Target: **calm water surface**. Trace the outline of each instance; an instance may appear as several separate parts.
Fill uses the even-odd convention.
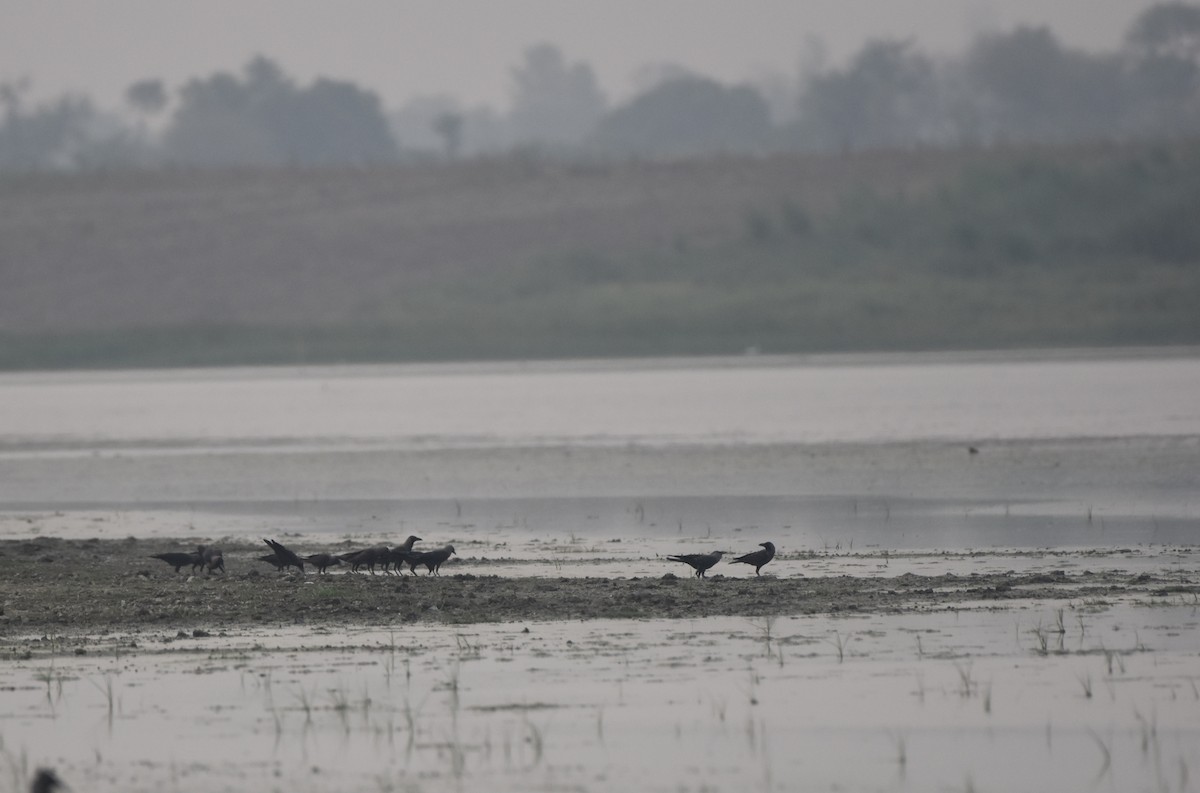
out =
[[[831,361],[787,358],[641,362],[190,370],[186,371],[0,375],[0,439],[9,450],[22,444],[249,442],[399,442],[425,445],[650,442],[687,443],[819,443],[1096,437],[1200,434],[1200,356],[1162,354],[1069,358],[1042,354],[1034,360],[940,356],[847,357]]]
[[[727,359],[20,374],[0,375],[0,512],[12,516],[0,534],[29,530],[21,511],[48,510],[70,516],[121,510],[114,532],[177,534],[181,525],[217,536],[279,528],[311,532],[370,533],[431,524],[499,533],[509,530],[594,536],[722,536],[750,528],[795,546],[848,542],[887,547],[1036,546],[1188,541],[1200,535],[1200,358],[1189,349],[1136,352]],[[75,525],[41,524],[46,533],[94,532],[82,516]]]

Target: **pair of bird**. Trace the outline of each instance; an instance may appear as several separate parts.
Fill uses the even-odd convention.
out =
[[[170,552],[152,555],[149,558],[162,560],[174,568],[175,573],[179,573],[182,567],[190,565],[193,573],[199,568],[203,567],[210,573],[217,569],[225,572],[223,555],[221,550],[200,545],[195,552]]]
[[[720,561],[725,552],[721,551],[716,551],[708,554],[688,554],[668,556],[669,560],[686,563],[695,569],[695,576],[699,578],[705,577],[705,572]],[[760,569],[775,557],[775,546],[770,542],[760,543],[763,550],[748,553],[731,560],[731,563],[744,563],[755,567],[756,576],[760,575]]]
[[[427,569],[427,575],[440,575],[440,568],[452,555],[456,555],[455,547],[448,544],[442,547],[426,551],[411,551],[411,545],[406,549],[400,547],[391,549],[390,553],[395,569],[399,574],[401,563],[407,563],[411,572],[416,576],[416,567],[423,564]],[[419,539],[410,537],[410,540]]]

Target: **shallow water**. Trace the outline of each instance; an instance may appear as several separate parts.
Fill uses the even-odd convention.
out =
[[[1195,770],[1200,733],[1196,605],[1092,600],[1056,605],[1025,603],[1019,610],[960,610],[893,616],[566,622],[487,626],[413,626],[390,632],[292,628],[200,638],[172,634],[102,637],[86,656],[13,662],[0,670],[8,717],[2,730],[9,761],[53,764],[73,784],[92,790],[614,790],[839,790],[1052,789],[1056,791],[1186,789]]]
[[[1081,546],[1189,541],[1200,519],[1200,358],[1185,350],[1071,355],[912,356],[579,362],[564,363],[26,374],[0,375],[0,532],[13,537],[36,530],[73,536],[137,534],[222,536],[273,531],[331,534],[430,534],[461,539],[520,530],[543,536],[724,538],[767,537],[796,549],[835,546],[922,548]]]

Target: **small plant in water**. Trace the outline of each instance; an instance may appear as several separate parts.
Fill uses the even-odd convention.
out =
[[[750,624],[757,628],[761,633],[764,644],[764,656],[768,658],[772,657],[772,650],[771,645],[773,637],[773,630],[777,617],[774,615],[769,615],[764,618],[761,625],[753,621]],[[782,664],[782,653],[780,650],[780,660]],[[777,642],[777,650],[779,649]]]
[[[1048,635],[1040,622],[1031,631],[1035,637],[1036,642],[1035,651],[1040,655],[1044,656],[1048,654]]]
[[[727,704],[725,700],[713,698],[712,703],[713,712],[719,722],[724,723],[726,719]]]
[[[345,689],[339,686],[338,688],[329,690],[332,708],[342,722],[344,731],[347,735],[350,731],[348,718],[350,707],[350,703],[347,695]]]
[[[1149,754],[1152,748],[1157,752],[1158,745],[1157,724],[1156,716],[1152,716],[1148,721],[1135,707],[1134,715],[1139,724],[1141,736],[1141,750],[1144,756]]]
[[[107,705],[107,720],[110,731],[112,729],[114,718],[114,696],[112,678],[112,674],[106,674],[104,680],[104,686],[102,686],[94,680],[89,679],[90,683],[105,696]]]
[[[450,693],[450,708],[453,716],[457,716],[460,707],[459,692],[459,682],[460,668],[457,660],[451,669],[445,686]]]
[[[305,714],[305,722],[306,726],[312,724],[312,704],[306,690],[300,689],[297,695],[300,707]]]
[[[1090,728],[1086,731],[1096,744],[1101,753],[1101,767],[1094,779],[1093,784],[1097,783],[1106,776],[1111,769],[1111,750],[1108,744]]]
[[[543,757],[544,749],[544,742],[542,734],[539,728],[525,717],[525,725],[528,733],[526,739],[531,748],[532,754],[531,762],[529,768],[535,768],[540,764]]]
[[[960,682],[959,689],[960,696],[964,698],[970,697],[975,689],[976,685],[972,678],[972,665],[969,663],[961,664],[955,663],[955,667],[959,675]]]
[[[906,736],[902,733],[897,733],[893,735],[893,740],[896,750],[896,761],[899,771],[900,776],[903,778],[906,772],[907,762],[907,755]]]
[[[756,694],[756,687],[761,679],[754,671],[752,667],[749,670],[749,691],[748,696],[750,705],[758,705],[758,700]]]
[[[844,638],[839,633],[836,629],[832,640],[825,640],[835,648],[839,663],[844,661],[846,647],[851,640],[853,633],[848,633]]]

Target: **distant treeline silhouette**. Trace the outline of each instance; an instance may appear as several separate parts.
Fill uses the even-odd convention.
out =
[[[950,58],[933,58],[911,40],[871,40],[847,64],[834,68],[816,63],[799,75],[751,85],[728,85],[678,67],[647,68],[640,93],[612,106],[587,63],[570,61],[551,43],[530,47],[513,70],[511,108],[466,107],[452,96],[425,96],[389,113],[374,92],[349,82],[325,78],[301,86],[268,57],[256,57],[239,72],[192,79],[173,91],[153,77],[130,85],[124,111],[103,111],[85,96],[68,96],[30,107],[27,80],[0,83],[0,169],[10,171],[227,166],[341,166],[512,152],[571,158],[657,158],[794,151],[829,152],[871,149],[1185,137],[1200,133],[1200,5],[1174,2],[1152,6],[1134,19],[1117,51],[1096,53],[1068,48],[1046,27],[1024,27],[979,35],[965,52]]]

